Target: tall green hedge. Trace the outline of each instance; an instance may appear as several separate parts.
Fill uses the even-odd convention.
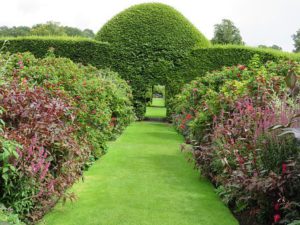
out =
[[[32,53],[37,57],[44,57],[50,47],[54,47],[55,55],[58,56],[65,57],[69,58],[75,62],[80,63],[87,64],[91,64],[98,67],[105,67],[109,64],[110,60],[110,47],[108,43],[100,42],[89,39],[83,38],[57,37],[45,37],[29,36],[31,37],[3,38],[0,39],[0,48],[6,40],[4,50],[13,53],[30,51]]]
[[[300,54],[290,53],[274,50],[264,49],[234,45],[217,45],[206,48],[200,48],[194,49],[188,54],[181,58],[180,62],[170,73],[172,74],[172,78],[168,80],[166,87],[166,92],[168,93],[167,106],[167,110],[170,114],[172,106],[172,99],[178,92],[179,94],[181,88],[184,84],[193,80],[197,77],[202,76],[211,71],[220,69],[225,66],[231,66],[241,64],[248,65],[250,60],[255,54],[259,55],[262,62],[265,62],[270,60],[275,61],[282,59],[290,59],[300,61]]]
[[[177,59],[191,50],[196,47],[206,47],[210,46],[210,42],[180,13],[172,7],[159,3],[147,3],[133,6],[120,13],[114,17],[103,26],[96,35],[96,39],[100,41],[106,41],[110,43],[112,47],[112,54],[113,60],[111,66],[121,74],[126,79],[130,81],[135,99],[135,106],[138,117],[142,118],[145,112],[146,100],[146,90],[151,86],[158,84],[166,84],[166,79],[170,74],[169,72],[176,64]]]
[[[172,105],[172,99],[180,90],[183,85],[199,76],[203,75],[207,72],[220,69],[224,66],[230,66],[238,64],[247,64],[254,54],[258,54],[263,62],[270,60],[289,59],[300,61],[300,54],[286,53],[275,50],[263,49],[232,45],[220,46],[213,46],[182,49],[175,47],[168,49],[154,49],[155,45],[151,45],[146,43],[138,43],[136,49],[126,50],[124,46],[119,49],[112,43],[106,43],[80,38],[61,38],[49,37],[45,38],[37,37],[27,37],[23,38],[9,38],[5,48],[9,52],[20,52],[29,51],[38,57],[42,57],[46,54],[49,47],[55,47],[55,55],[69,58],[76,62],[92,65],[103,68],[108,67],[117,72],[121,75],[123,79],[127,80],[132,87],[135,100],[135,106],[137,115],[142,118],[145,112],[146,100],[146,92],[149,86],[160,84],[166,86],[166,103],[169,115],[170,114]],[[0,44],[4,42],[4,39],[0,40]]]

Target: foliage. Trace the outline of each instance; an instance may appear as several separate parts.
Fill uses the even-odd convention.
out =
[[[54,89],[59,88],[64,90],[73,100],[75,105],[80,111],[78,118],[78,122],[80,123],[79,136],[87,135],[88,141],[91,145],[93,149],[93,155],[97,158],[104,152],[106,148],[104,143],[109,139],[113,138],[114,134],[120,134],[123,129],[133,120],[133,114],[131,106],[131,91],[126,82],[120,79],[116,73],[108,70],[100,70],[90,66],[86,67],[75,64],[70,60],[65,58],[47,57],[43,59],[37,59],[29,53],[15,55],[10,58],[12,68],[10,69],[14,72],[13,76],[18,76],[20,80],[25,79],[27,83],[40,85],[50,89]]]
[[[129,80],[133,90],[136,111],[139,118],[144,118],[146,100],[145,96],[147,89],[158,83],[167,84],[166,77],[171,77],[172,72],[170,71],[174,66],[178,57],[180,57],[195,47],[205,47],[209,46],[209,42],[186,18],[173,8],[163,4],[157,3],[147,3],[131,7],[120,13],[113,18],[103,26],[96,36],[96,40],[105,41],[109,42],[112,47],[112,68],[118,72],[124,79]]]
[[[74,27],[62,26],[58,22],[48,21],[47,23],[43,24],[38,24],[31,26],[33,27],[21,26],[15,26],[10,28],[6,26],[4,26],[0,27],[0,37],[10,37],[29,36],[35,35],[40,36],[77,36],[89,38],[94,38],[95,35],[92,30],[88,29],[82,30],[79,29]]]
[[[45,37],[27,36],[29,37],[5,38],[0,38],[0,45],[2,45],[6,39],[7,42],[3,51],[7,51],[12,53],[25,52],[29,51],[37,57],[41,58],[45,56],[50,48],[53,48],[56,56],[64,57],[69,58],[75,62],[80,63],[86,64],[91,64],[98,67],[109,67],[110,55],[110,49],[108,43],[99,42],[92,40],[84,38],[58,37]]]
[[[282,58],[289,59],[300,59],[300,55],[269,49],[253,48],[233,45],[211,46],[205,37],[179,13],[171,7],[156,3],[151,3],[134,6],[120,13],[106,24],[97,34],[97,40],[110,42],[108,43],[79,38],[51,37],[30,37],[8,38],[9,42],[5,51],[18,52],[30,51],[37,57],[42,57],[46,54],[49,47],[53,47],[57,56],[70,58],[74,61],[85,65],[90,64],[99,68],[110,68],[119,73],[121,77],[127,81],[133,90],[135,112],[139,119],[143,118],[149,98],[147,96],[149,88],[157,84],[165,85],[167,114],[169,118],[172,112],[174,96],[179,93],[182,86],[186,83],[208,72],[220,69],[224,66],[230,66],[240,64],[247,65],[254,54],[259,54],[263,63],[269,60],[277,61]],[[6,39],[2,39],[1,44]]]
[[[163,97],[161,98],[165,97],[165,86],[159,85],[154,85],[153,88],[153,95],[157,95],[159,97]]]
[[[213,44],[231,44],[244,45],[244,43],[242,40],[239,29],[235,26],[233,22],[227,19],[223,19],[221,24],[217,24],[215,25],[214,36],[212,40],[211,40]]]
[[[297,34],[292,35],[292,37],[294,41],[294,48],[295,46],[294,52],[300,52],[300,29],[295,33]]]
[[[177,128],[186,138],[186,143],[192,143],[194,147],[194,156],[198,165],[201,169],[202,174],[208,176],[218,188],[218,192],[225,202],[237,212],[247,211],[251,214],[255,214],[257,219],[264,224],[275,222],[289,223],[294,219],[299,219],[298,208],[300,198],[296,190],[300,187],[299,170],[299,148],[297,142],[289,135],[283,134],[294,133],[298,130],[284,128],[285,133],[274,131],[270,132],[268,128],[278,124],[288,124],[290,119],[300,112],[298,107],[299,101],[294,91],[297,86],[294,77],[300,67],[297,63],[290,61],[269,62],[263,65],[256,54],[249,62],[249,67],[242,65],[230,67],[225,67],[221,70],[210,73],[187,84],[175,100],[175,106],[174,123]],[[287,87],[291,88],[289,92],[285,91]],[[295,96],[291,99],[287,96]]]
[[[9,206],[24,219],[31,221],[35,221],[51,208],[59,198],[74,198],[70,193],[65,194],[65,190],[73,184],[82,174],[83,169],[106,151],[106,141],[116,138],[134,118],[131,102],[132,96],[129,86],[115,73],[109,70],[100,70],[90,66],[84,66],[73,63],[70,59],[62,58],[56,58],[50,50],[47,57],[42,59],[35,58],[31,53],[15,54],[11,55],[7,53],[0,56],[1,77],[0,100],[1,109],[0,117],[2,134],[0,140],[0,190],[1,196],[0,201]]]
[[[0,36],[3,37],[9,37],[24,36],[28,36],[30,33],[30,27],[24,26],[15,26],[8,28],[10,27],[5,26],[1,26],[0,29]]]
[[[65,102],[69,101],[58,91],[52,91],[53,98],[44,88],[29,88],[24,82],[20,84],[13,82],[1,86],[1,105],[4,110],[1,117],[5,124],[3,138],[1,141],[1,163],[3,163],[1,189],[1,202],[13,208],[15,212],[35,220],[40,217],[40,209],[47,210],[56,202],[57,198],[62,196],[67,187],[74,183],[77,178],[81,175],[81,170],[83,163],[87,160],[89,153],[88,148],[79,145],[75,139],[75,131],[76,127],[71,123],[74,117],[72,107]],[[12,141],[16,141],[18,145],[12,143]]]
[[[18,219],[18,215],[13,213],[12,210],[8,209],[2,204],[0,202],[0,223],[4,224],[15,225],[25,225],[25,223],[21,222],[19,218]]]
[[[263,45],[259,45],[258,48],[265,48],[263,49],[268,48],[277,50],[281,50],[283,49],[279,46],[274,44],[275,45],[269,46]]]

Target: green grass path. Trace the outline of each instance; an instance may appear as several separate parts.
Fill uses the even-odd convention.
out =
[[[152,106],[155,106],[153,107],[147,107],[147,110],[145,116],[147,118],[161,118],[161,119],[166,117],[166,108],[164,107],[165,105],[165,100],[162,98],[153,98],[152,101]]]
[[[171,126],[167,124],[154,122],[135,122],[125,130],[118,140],[110,144],[109,153],[95,163],[85,174],[85,181],[75,184],[72,189],[76,194],[78,198],[74,203],[68,202],[64,206],[60,203],[45,217],[41,224],[54,225],[234,225],[238,224],[230,212],[217,196],[211,184],[199,176],[199,172],[193,169],[193,165],[187,162],[183,154],[179,150],[179,144],[183,141],[181,136],[177,134]]]

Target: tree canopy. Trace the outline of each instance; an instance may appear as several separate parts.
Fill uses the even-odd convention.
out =
[[[300,29],[296,32],[297,33],[292,36],[292,37],[294,41],[294,48],[295,46],[294,52],[300,52]]]
[[[282,50],[283,49],[279,46],[274,44],[272,46],[260,45],[257,47],[261,48],[265,48],[266,50],[266,48],[278,50]]]
[[[215,25],[214,34],[212,41],[213,44],[231,44],[244,45],[244,43],[240,34],[240,32],[238,28],[236,27],[232,21],[227,19],[223,19],[222,22],[223,23],[217,24]]]
[[[25,26],[15,26],[10,28],[6,26],[1,26],[0,29],[0,37],[10,37],[29,36],[33,36],[31,35],[38,36],[77,36],[81,37],[94,38],[95,35],[93,31],[89,29],[80,30],[79,28],[71,27],[67,26],[63,26],[58,22],[48,21],[50,22],[45,23],[37,24],[31,27]]]

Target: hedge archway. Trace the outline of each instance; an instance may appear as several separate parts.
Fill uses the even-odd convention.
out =
[[[96,40],[107,42],[111,45],[113,58],[112,65],[113,69],[120,73],[123,78],[129,81],[133,91],[137,116],[141,119],[145,113],[146,99],[145,93],[148,88],[156,84],[166,85],[166,90],[173,90],[173,83],[169,81],[174,80],[173,71],[188,52],[197,47],[209,47],[210,43],[184,16],[172,7],[159,3],[146,3],[133,6],[118,14],[105,24],[96,35]],[[176,77],[180,83],[184,78]],[[166,103],[168,106],[168,92],[166,93],[167,99]]]
[[[166,102],[167,112],[171,113],[172,103],[172,97],[178,93],[184,84],[210,71],[219,69],[224,66],[230,66],[238,64],[247,64],[254,54],[258,54],[263,62],[270,60],[289,59],[300,61],[300,53],[290,53],[274,50],[232,45],[220,46],[212,46],[208,40],[181,14],[171,7],[158,3],[147,3],[128,8],[114,17],[103,26],[97,34],[96,41],[84,38],[50,37],[32,37],[0,38],[0,46],[6,42],[4,50],[15,53],[29,51],[37,57],[43,57],[51,46],[55,49],[55,55],[69,58],[78,63],[90,64],[99,68],[110,68],[118,73],[129,82],[133,90],[136,112],[137,116],[142,119],[145,112],[147,88],[160,84],[166,86]]]

